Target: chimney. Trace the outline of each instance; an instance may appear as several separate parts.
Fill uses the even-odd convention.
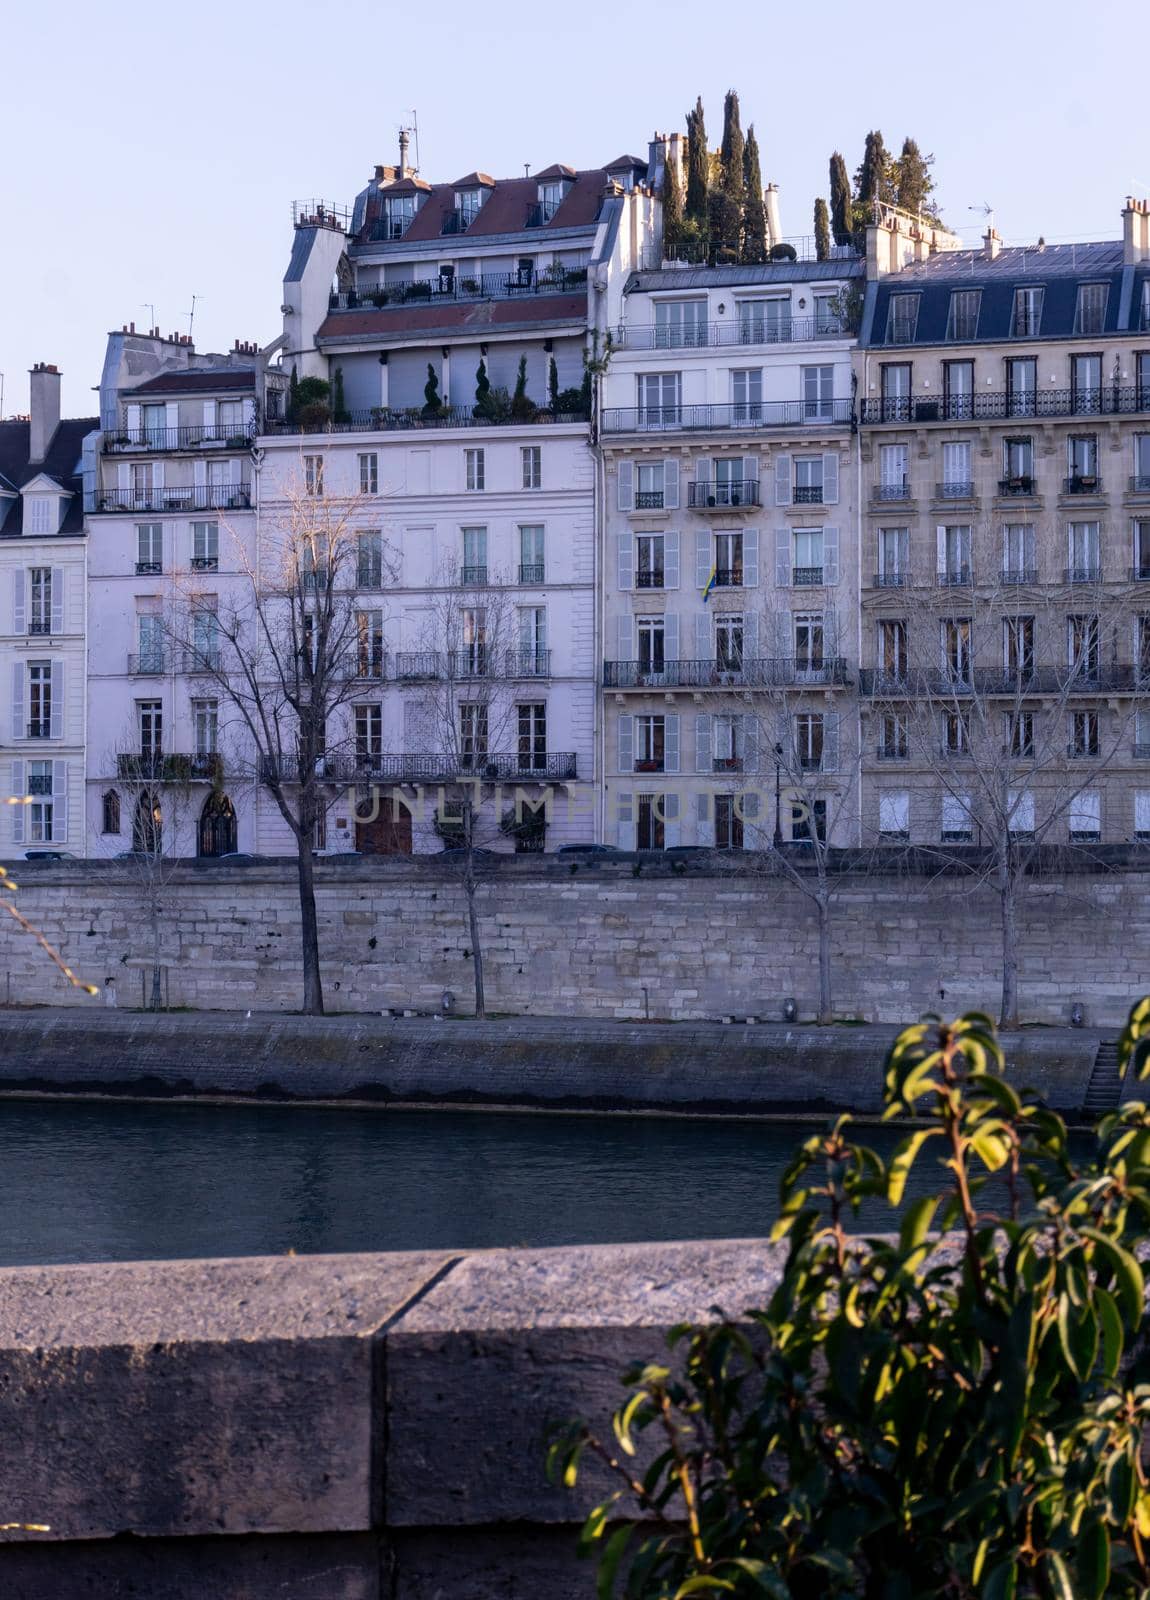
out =
[[[988,226],[988,229],[982,240],[985,256],[990,260],[994,260],[1001,249],[1002,241],[994,226]]]
[[[782,240],[778,184],[771,182],[766,187],[764,197],[767,225],[768,244],[773,247]]]
[[[401,128],[399,134],[399,160],[400,178],[410,176],[408,165],[409,139],[408,130]]]
[[[1127,197],[1123,215],[1124,265],[1134,265],[1150,259],[1150,200],[1143,200]]]
[[[43,461],[60,420],[61,402],[60,393],[61,377],[56,366],[38,362],[30,371],[30,462]]]

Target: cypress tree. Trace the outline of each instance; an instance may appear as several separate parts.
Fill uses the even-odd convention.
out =
[[[863,160],[856,175],[856,228],[865,229],[872,219],[874,202],[894,203],[895,195],[891,172],[891,163],[880,131],[872,130],[866,137]]]
[[[553,412],[558,411],[559,382],[557,364],[554,356],[552,356],[549,363],[548,376],[548,385],[550,406]]]
[[[933,155],[924,156],[915,140],[909,137],[904,140],[900,156],[894,165],[895,201],[899,208],[915,215],[937,216],[937,207],[931,197],[934,189],[931,169],[934,159]]]
[[[829,165],[831,225],[835,244],[841,246],[850,245],[852,238],[852,225],[853,203],[850,183],[844,159],[841,153],[836,151],[832,154]]]
[[[831,246],[830,223],[826,200],[820,197],[815,200],[814,213],[814,234],[816,259],[821,262],[829,259]]]
[[[297,366],[293,363],[290,375],[288,397],[288,421],[295,421],[299,406],[299,382]]]
[[[744,180],[745,196],[743,260],[751,264],[759,264],[767,259],[767,219],[764,201],[759,151],[753,124],[748,129],[744,151]]]
[[[664,255],[671,248],[681,243],[683,236],[683,198],[679,179],[668,149],[664,157],[662,188],[662,214]]]
[[[342,366],[336,366],[332,388],[332,420],[338,424],[345,424],[350,421],[350,414],[346,408],[343,373]]]
[[[724,104],[724,126],[720,154],[720,203],[712,207],[712,242],[737,259],[741,249],[746,195],[744,172],[744,141],[741,129],[738,97],[736,91],[728,90]]]
[[[524,355],[520,357],[515,386],[511,402],[511,416],[517,420],[533,420],[536,413],[536,407],[527,394],[527,357]]]
[[[425,403],[422,413],[423,417],[430,418],[437,416],[444,408],[439,392],[439,379],[433,364],[429,362],[427,367],[428,378],[424,388]]]
[[[705,231],[708,216],[707,201],[709,182],[709,158],[702,101],[700,96],[693,111],[687,113],[688,163],[685,207],[687,219],[695,223],[699,231]]]

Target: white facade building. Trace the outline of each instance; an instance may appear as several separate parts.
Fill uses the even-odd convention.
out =
[[[86,853],[83,814],[85,723],[85,553],[82,475],[83,442],[96,428],[96,418],[60,420],[60,373],[44,363],[30,373],[30,419],[0,423],[0,676],[7,702],[1,720],[5,736],[0,751],[0,783],[4,797],[18,802],[0,807],[0,856],[19,856],[27,852]]]

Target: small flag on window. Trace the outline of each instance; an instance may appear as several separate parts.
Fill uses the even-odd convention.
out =
[[[704,603],[708,602],[712,591],[715,586],[717,573],[716,568],[713,566],[705,586],[702,592],[702,599]]]

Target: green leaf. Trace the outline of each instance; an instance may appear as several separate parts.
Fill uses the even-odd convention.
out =
[[[1077,1600],[1068,1569],[1062,1555],[1052,1550],[1048,1550],[1043,1555],[1042,1562],[1053,1600]]]
[[[1077,1593],[1081,1600],[1101,1600],[1105,1596],[1110,1574],[1110,1545],[1107,1531],[1102,1521],[1094,1520],[1079,1531],[1077,1550]]]
[[[1124,1346],[1124,1336],[1121,1317],[1114,1297],[1107,1289],[1095,1288],[1094,1295],[1101,1330],[1103,1354],[1102,1367],[1106,1376],[1113,1377],[1117,1375],[1121,1362]]]
[[[675,1592],[673,1600],[684,1600],[691,1595],[712,1592],[724,1592],[733,1593],[737,1590],[735,1584],[711,1575],[699,1575],[688,1578]]]
[[[629,1524],[615,1530],[606,1545],[597,1573],[597,1586],[596,1591],[598,1600],[612,1600],[615,1578],[634,1529]]]
[[[1022,1102],[1013,1087],[1002,1078],[993,1074],[981,1073],[972,1075],[968,1081],[968,1089],[972,1094],[985,1093],[994,1099],[1002,1112],[1013,1119],[1022,1115]]]
[[[1004,1561],[1000,1563],[990,1572],[980,1600],[1015,1600],[1017,1577],[1017,1554],[1015,1551]]]
[[[887,1179],[887,1198],[890,1204],[897,1206],[901,1203],[908,1175],[921,1148],[928,1139],[943,1132],[938,1128],[918,1129],[900,1144],[891,1159]]]
[[[733,1569],[750,1577],[771,1600],[792,1600],[790,1587],[777,1572],[768,1567],[764,1562],[749,1558],[738,1558],[723,1562],[723,1569]]]
[[[996,1172],[1004,1166],[1009,1158],[1011,1148],[1009,1138],[1001,1129],[1000,1123],[978,1127],[970,1137],[969,1143],[971,1147],[991,1172]]]
[[[1116,1296],[1125,1321],[1130,1327],[1137,1328],[1142,1318],[1145,1292],[1143,1274],[1138,1263],[1130,1252],[1096,1228],[1083,1225],[1079,1230],[1081,1234],[1094,1242],[1114,1272]]]
[[[899,1242],[901,1254],[907,1255],[920,1245],[926,1237],[939,1202],[938,1197],[932,1196],[924,1196],[912,1203],[903,1216]]]

